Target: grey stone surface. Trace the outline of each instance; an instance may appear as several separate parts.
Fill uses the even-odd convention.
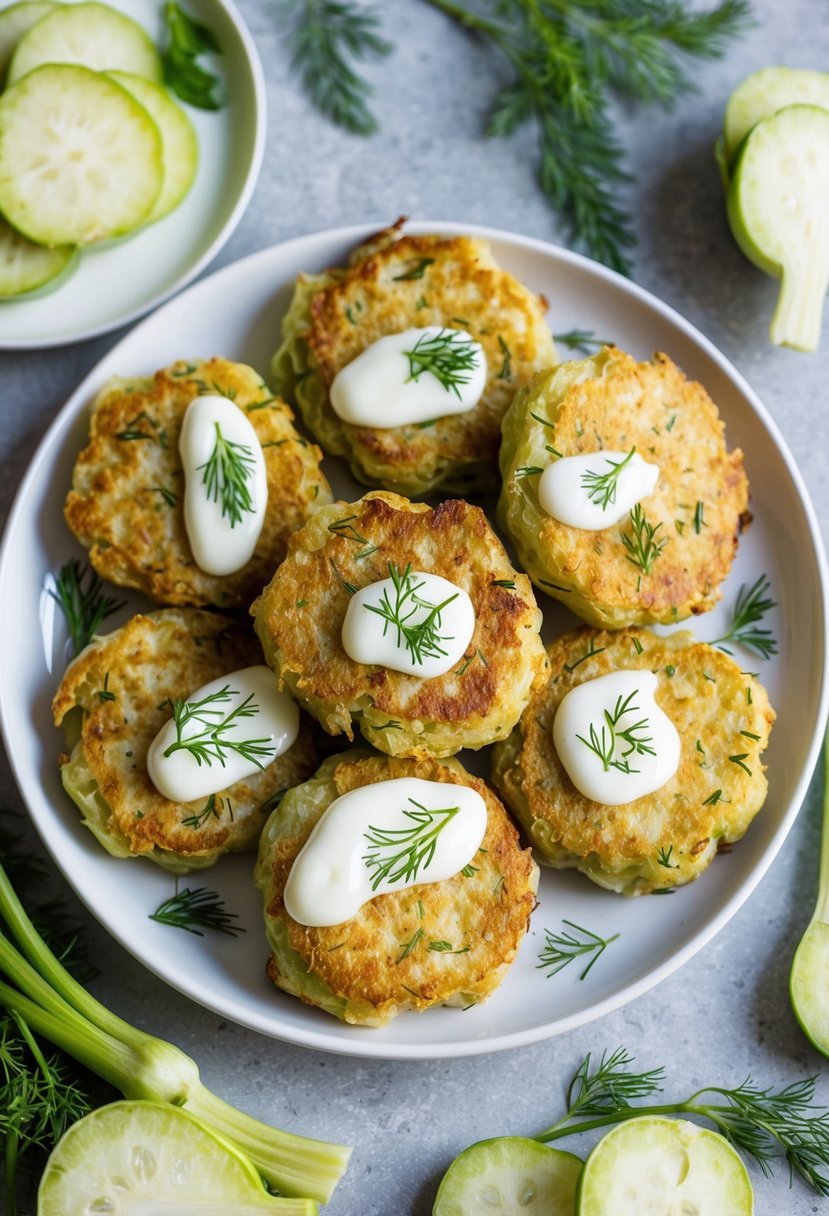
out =
[[[333,1216],[426,1216],[445,1166],[464,1146],[484,1136],[537,1131],[559,1111],[566,1082],[584,1053],[625,1044],[644,1066],[666,1065],[669,1093],[689,1092],[706,1082],[737,1083],[748,1074],[775,1086],[818,1072],[820,1098],[829,1103],[823,1060],[801,1036],[790,1009],[786,984],[790,959],[815,899],[820,793],[817,777],[796,824],[772,868],[742,910],[706,949],[658,988],[603,1020],[545,1043],[492,1056],[429,1063],[365,1061],[329,1056],[281,1044],[218,1020],[148,974],[90,920],[87,929],[102,971],[94,992],[125,1016],[186,1048],[199,1060],[206,1081],[227,1099],[287,1129],[356,1144],[354,1162],[328,1210]],[[383,222],[400,214],[491,225],[555,241],[566,237],[536,186],[534,140],[529,131],[506,143],[481,137],[497,68],[481,49],[421,0],[395,0],[382,7],[397,49],[392,60],[371,69],[383,131],[368,142],[344,135],[311,110],[289,73],[273,5],[266,0],[239,0],[267,68],[270,124],[264,171],[249,209],[216,267],[294,235],[354,222]],[[723,61],[696,66],[699,89],[673,112],[622,110],[616,116],[633,178],[623,193],[638,217],[634,280],[675,306],[720,347],[759,392],[790,445],[813,498],[825,537],[829,528],[829,483],[826,476],[829,332],[815,357],[774,349],[765,338],[776,286],[743,260],[728,233],[711,149],[729,92],[748,71],[772,62],[824,68],[829,62],[829,10],[824,0],[755,0],[756,25]],[[5,518],[21,474],[51,417],[82,376],[121,335],[113,335],[51,352],[1,354],[0,501]],[[785,1165],[771,1181],[752,1169],[758,1212],[804,1216],[827,1207],[797,1180],[789,1190]],[[20,802],[5,758],[0,769],[0,802]]]

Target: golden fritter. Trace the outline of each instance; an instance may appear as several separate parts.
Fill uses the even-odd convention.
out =
[[[594,357],[571,362],[539,375],[530,387],[518,393],[504,420],[501,465],[503,484],[498,506],[499,520],[514,542],[521,561],[534,583],[591,624],[617,629],[632,624],[671,623],[711,609],[720,597],[720,586],[731,567],[741,528],[748,523],[748,489],[741,450],[728,451],[718,409],[700,384],[689,381],[668,357],[657,353],[651,363],[638,363],[625,353],[610,346]],[[642,458],[660,468],[656,488],[641,501],[643,520],[638,527],[632,515],[603,531],[587,531],[563,524],[542,510],[538,497],[539,474],[556,459],[604,450],[627,452],[633,447]]]
[[[254,848],[265,819],[285,789],[307,778],[317,761],[311,725],[305,718],[293,746],[262,771],[198,802],[178,803],[167,800],[155,788],[146,771],[146,754],[153,739],[171,715],[170,703],[227,673],[261,663],[261,651],[253,634],[241,624],[204,610],[168,609],[134,617],[123,627],[94,641],[70,664],[51,705],[56,724],[64,726],[71,757],[62,757],[61,774],[64,788],[82,812],[84,822],[107,850],[116,857],[144,856],[178,873],[212,864],[222,853]]]
[[[281,681],[330,733],[352,736],[354,722],[374,747],[393,755],[450,755],[465,747],[479,748],[507,735],[517,721],[535,682],[544,677],[546,658],[538,632],[542,620],[527,577],[516,572],[481,510],[460,500],[446,501],[434,509],[389,493],[371,492],[354,504],[339,503],[321,508],[290,541],[288,556],[251,609],[267,661]],[[389,576],[389,564],[445,577],[470,595],[476,618],[473,637],[461,661],[445,675],[427,679],[353,661],[343,649],[341,631],[351,593]]]
[[[93,407],[89,442],[78,458],[65,508],[67,524],[90,553],[91,563],[102,576],[117,584],[138,588],[160,603],[176,605],[235,607],[249,604],[284,556],[288,538],[320,504],[331,502],[331,490],[319,466],[321,452],[296,432],[290,407],[272,396],[261,377],[249,367],[216,357],[204,362],[178,362],[146,380],[113,379],[103,388]],[[205,573],[195,564],[184,521],[184,483],[178,445],[183,416],[192,399],[207,392],[232,399],[251,422],[262,445],[267,473],[268,501],[265,522],[251,560],[238,572],[220,577]]]
[[[526,932],[534,904],[539,872],[528,849],[520,849],[516,832],[497,797],[483,782],[465,771],[457,761],[385,757],[355,752],[329,757],[310,781],[288,792],[262,832],[255,881],[263,897],[266,931],[272,952],[267,973],[278,987],[350,1023],[380,1027],[399,1013],[440,1004],[464,1007],[484,1001],[498,987]],[[486,834],[472,865],[448,880],[423,884],[372,898],[353,918],[335,926],[317,928],[300,925],[287,914],[282,895],[291,866],[318,820],[336,797],[372,783],[406,776],[472,787],[485,799],[488,817]]]
[[[555,347],[543,314],[546,304],[497,265],[486,241],[466,237],[400,236],[399,225],[382,232],[354,252],[347,268],[299,278],[291,308],[282,322],[283,342],[271,363],[274,387],[297,405],[304,420],[326,451],[347,457],[357,480],[415,497],[435,488],[458,493],[495,485],[501,419],[514,394],[539,369],[556,363]],[[484,348],[489,373],[483,397],[471,411],[425,423],[382,429],[354,425],[341,421],[329,403],[328,391],[336,374],[379,338],[410,329],[438,325],[465,330]]]
[[[766,798],[767,784],[761,759],[775,716],[762,685],[725,653],[697,640],[686,630],[662,638],[641,629],[610,633],[583,627],[561,637],[548,648],[552,674],[547,685],[535,691],[517,729],[493,751],[493,780],[534,846],[538,860],[557,868],[577,868],[602,886],[631,896],[681,885],[697,877],[713,859],[718,849],[742,838]],[[617,670],[653,671],[657,676],[656,702],[674,724],[681,741],[679,768],[674,776],[656,792],[620,806],[607,806],[587,799],[574,787],[557,754],[553,740],[553,721],[563,697],[577,685]]]

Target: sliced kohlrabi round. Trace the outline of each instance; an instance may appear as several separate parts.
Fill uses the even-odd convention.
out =
[[[432,1216],[567,1216],[574,1216],[576,1187],[582,1164],[580,1159],[569,1153],[550,1148],[534,1140],[517,1137],[502,1137],[478,1142],[463,1152],[450,1166],[439,1187]]]

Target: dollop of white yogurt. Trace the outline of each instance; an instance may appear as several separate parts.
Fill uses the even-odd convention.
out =
[[[232,672],[206,684],[188,696],[181,717],[180,736],[174,716],[163,726],[150,746],[147,756],[147,771],[151,781],[162,796],[174,802],[190,802],[225,789],[265,768],[292,746],[299,732],[299,710],[292,697],[279,691],[274,673],[265,665],[255,665]],[[255,755],[245,755],[238,745],[253,742]]]
[[[474,857],[486,832],[487,816],[485,802],[478,792],[464,785],[400,777],[363,786],[335,799],[320,818],[289,872],[284,891],[285,907],[291,917],[300,924],[319,927],[339,924],[355,916],[364,903],[381,894],[448,879],[464,868]]]
[[[475,407],[483,394],[487,378],[486,358],[482,347],[466,331],[436,326],[412,329],[380,338],[338,372],[331,385],[329,395],[332,407],[342,420],[355,425],[384,429],[434,420],[445,416],[467,412]]]
[[[658,480],[659,467],[646,461],[633,449],[627,452],[601,451],[559,458],[546,468],[540,478],[538,488],[539,503],[547,514],[571,527],[589,531],[603,530],[621,521],[636,504],[652,492]]]
[[[242,568],[251,558],[263,526],[267,502],[267,482],[264,456],[256,431],[241,409],[224,396],[204,395],[193,399],[185,413],[178,444],[185,478],[184,516],[187,533],[196,563],[206,573],[218,576],[228,575]]]
[[[471,599],[465,590],[443,577],[408,569],[401,571],[390,565],[391,577],[374,582],[359,590],[351,597],[342,626],[342,644],[346,652],[355,662],[382,667],[423,678],[433,678],[445,674],[462,658],[473,635],[475,624],[475,614]]]
[[[680,756],[680,738],[674,724],[654,700],[657,678],[653,672],[624,670],[610,673],[582,683],[565,695],[557,711],[553,726],[553,738],[558,755],[573,784],[585,797],[609,807],[634,801],[661,788],[677,772]]]

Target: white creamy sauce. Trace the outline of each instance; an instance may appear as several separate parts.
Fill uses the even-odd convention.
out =
[[[180,735],[173,716],[161,729],[147,752],[147,769],[150,779],[161,795],[174,802],[190,802],[225,789],[265,768],[293,745],[299,730],[299,710],[292,697],[279,691],[273,671],[263,665],[255,665],[227,674],[203,686],[187,697]],[[255,759],[239,752],[238,744],[252,741],[255,746]]]
[[[431,326],[389,335],[373,343],[335,376],[329,394],[332,407],[342,420],[355,425],[384,429],[433,420],[471,410],[481,398],[487,381],[487,365],[483,349],[466,331],[436,326]]]
[[[352,596],[342,625],[342,644],[346,652],[355,662],[382,667],[423,678],[433,678],[445,674],[462,658],[473,635],[475,624],[475,613],[470,597],[462,588],[437,575],[394,568],[394,576],[372,583]]]
[[[568,526],[589,531],[603,530],[621,521],[636,504],[652,492],[659,477],[659,466],[647,462],[635,452],[599,451],[557,459],[545,469],[539,480],[538,491],[540,505],[547,514]]]
[[[554,719],[553,736],[558,756],[574,785],[585,797],[608,806],[615,806],[630,802],[658,790],[677,772],[680,755],[680,738],[675,726],[654,700],[657,678],[653,672],[619,670],[575,686],[562,700]]]
[[[285,886],[284,901],[289,915],[300,924],[319,927],[339,924],[355,916],[364,903],[379,895],[421,884],[446,880],[461,871],[474,857],[484,837],[487,820],[485,800],[474,790],[463,785],[410,778],[380,781],[352,791],[334,800],[323,814],[293,864]]]
[[[187,533],[196,563],[206,573],[218,576],[228,575],[242,568],[251,558],[263,526],[267,502],[267,481],[264,457],[257,434],[244,412],[226,397],[205,394],[194,399],[185,412],[179,443],[185,481],[184,515]]]

